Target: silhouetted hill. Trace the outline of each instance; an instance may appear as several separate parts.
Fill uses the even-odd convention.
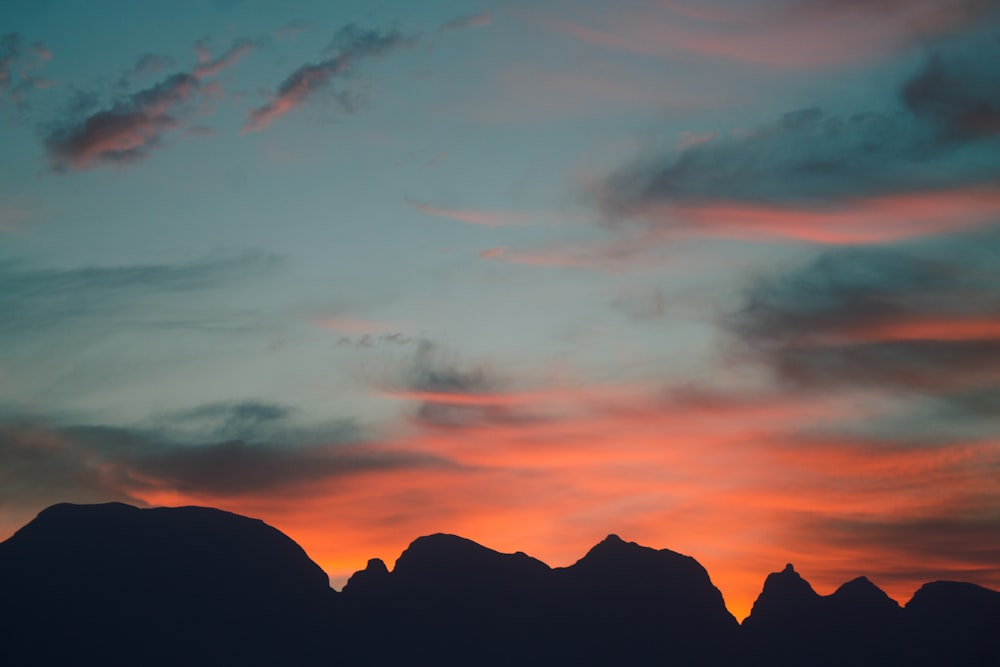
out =
[[[353,658],[360,664],[510,665],[713,664],[730,655],[739,628],[704,569],[694,559],[670,551],[649,549],[610,535],[573,566],[552,570],[545,564],[522,553],[502,554],[457,536],[439,534],[417,539],[405,550],[390,573],[381,561],[373,561],[350,579],[342,594],[352,620]]]
[[[727,665],[907,665],[992,666],[1000,664],[1000,593],[969,584],[941,581],[925,585],[903,609],[864,576],[846,583],[830,596],[819,596],[791,565],[769,577],[742,628],[729,613],[704,568],[690,556],[641,546],[610,535],[572,566],[554,569],[524,553],[502,554],[458,536],[439,534],[416,539],[400,556],[391,571],[377,558],[352,576],[341,595],[329,589],[326,576],[292,540],[260,521],[208,508],[141,509],[115,503],[94,506],[58,505],[46,510],[0,546],[0,665]]]
[[[970,583],[939,581],[923,585],[903,609],[907,620],[908,643],[916,649],[911,664],[924,666],[949,664],[955,666],[1000,665],[1000,593]]]
[[[357,664],[389,665],[394,664],[515,664],[534,634],[539,619],[537,606],[549,569],[547,565],[522,553],[502,554],[455,535],[437,534],[416,539],[402,554],[389,574],[381,561],[370,561],[368,568],[352,576],[342,594],[350,610],[351,640],[350,653]]]
[[[318,649],[317,633],[329,631],[336,601],[325,574],[295,542],[263,522],[213,509],[191,507],[142,509],[116,503],[101,505],[58,505],[50,507],[0,546],[1,665],[72,665],[76,664],[131,665],[288,664],[288,658],[307,660],[308,649]]]

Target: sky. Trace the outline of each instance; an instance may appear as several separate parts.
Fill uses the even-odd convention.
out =
[[[951,578],[1000,589],[1000,79],[1000,11],[992,0],[721,0],[340,2],[7,0],[0,15],[0,540],[52,503],[122,501],[140,505],[208,505],[261,518],[297,540],[339,586],[372,557],[392,563],[411,540],[434,531],[459,534],[503,552],[524,551],[554,566],[570,565],[607,534],[692,555],[706,567],[737,618],[746,616],[767,575],[791,561],[822,595],[863,574],[902,603],[925,581]]]

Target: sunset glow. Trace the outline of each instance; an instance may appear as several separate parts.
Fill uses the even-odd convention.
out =
[[[976,0],[850,3],[838,0],[544,2],[360,2],[69,3],[5,5],[0,45],[0,541],[52,503],[122,501],[144,506],[201,504],[260,518],[295,539],[339,587],[372,557],[392,563],[416,537],[446,531],[507,553],[523,551],[555,567],[572,564],[608,534],[693,556],[705,567],[738,620],[746,617],[767,576],[790,562],[822,595],[863,574],[902,604],[925,582],[947,578],[1000,589],[1000,92],[997,6]]]

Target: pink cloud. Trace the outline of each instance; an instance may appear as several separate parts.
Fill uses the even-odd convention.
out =
[[[260,132],[278,118],[303,105],[319,90],[327,88],[332,80],[351,69],[359,59],[383,56],[398,49],[411,46],[417,42],[417,38],[404,36],[397,30],[383,33],[373,30],[363,30],[350,26],[340,31],[330,47],[336,50],[336,55],[316,63],[303,65],[289,75],[265,104],[249,110],[242,132]]]
[[[505,246],[501,246],[487,249],[479,252],[478,255],[480,258],[487,259],[500,257],[504,255],[507,249]]]
[[[55,130],[46,138],[45,145],[55,169],[86,169],[101,163],[126,164],[143,159],[158,145],[163,134],[179,125],[175,115],[198,89],[198,79],[189,74],[174,74],[153,87],[136,93],[108,109],[95,113],[68,127]]]
[[[631,4],[606,12],[577,13],[573,18],[547,17],[542,22],[578,39],[608,47],[658,57],[668,57],[684,52],[782,69],[805,69],[857,63],[890,53],[928,34],[946,32],[972,20],[988,8],[976,0],[965,0],[947,8],[935,0],[915,0],[907,3],[888,1],[875,3],[815,2],[762,2],[747,6],[718,3],[663,2],[641,7]]]
[[[406,203],[416,210],[428,216],[443,218],[475,225],[490,227],[515,226],[544,221],[558,222],[562,218],[548,213],[501,210],[466,209],[435,206],[410,199]]]
[[[325,329],[346,335],[360,335],[395,332],[403,328],[400,323],[360,318],[338,314],[330,314],[315,317],[311,319],[314,324]]]

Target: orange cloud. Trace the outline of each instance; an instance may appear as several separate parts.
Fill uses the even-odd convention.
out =
[[[640,215],[654,224],[664,224],[663,235],[705,235],[738,239],[784,239],[829,244],[853,244],[878,243],[968,229],[991,223],[1000,215],[1000,190],[995,187],[971,187],[957,189],[906,193],[846,200],[819,209],[743,202],[705,202],[694,204],[658,204],[641,211]]]

